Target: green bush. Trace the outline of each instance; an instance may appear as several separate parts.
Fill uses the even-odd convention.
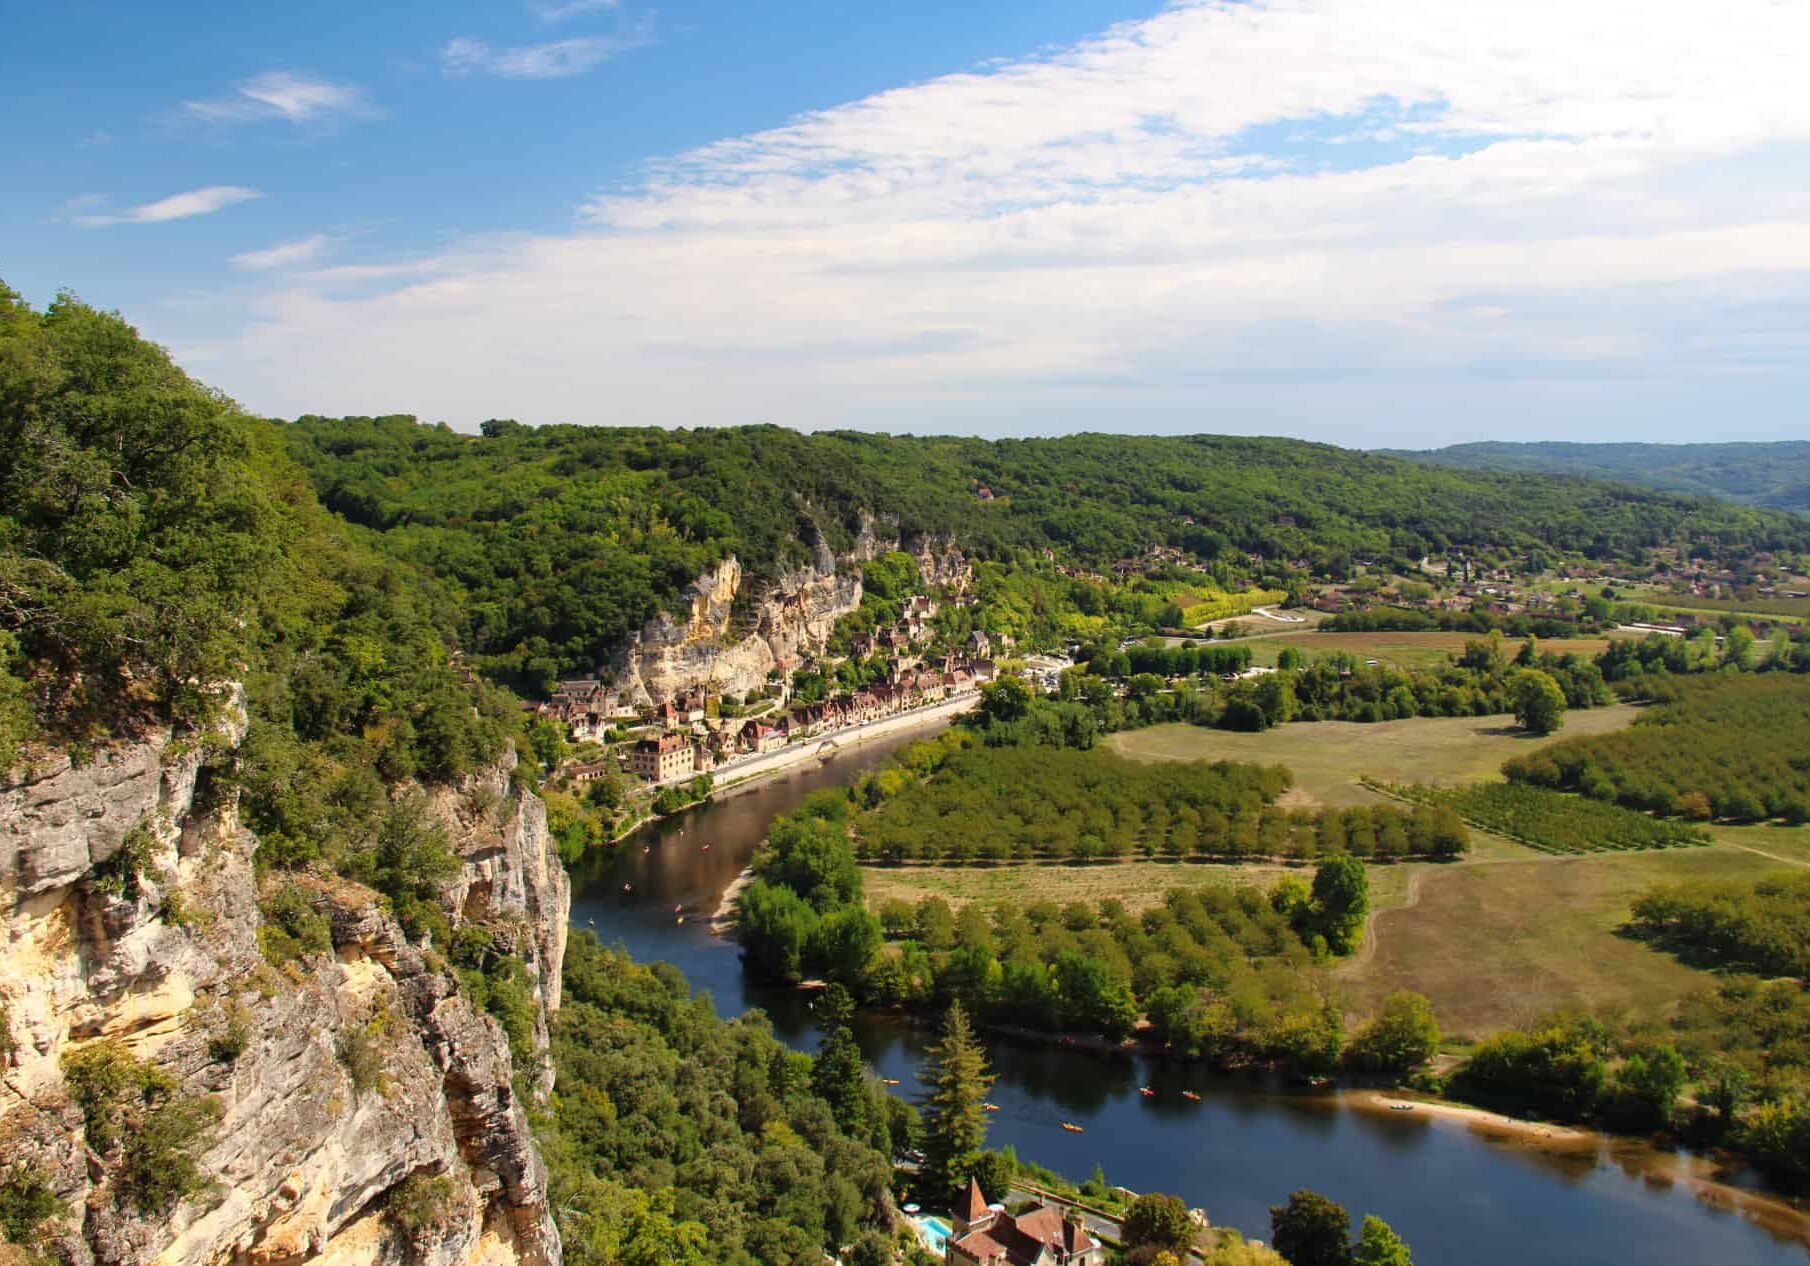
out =
[[[362,1095],[373,1092],[384,1094],[388,1091],[388,1080],[384,1065],[382,1039],[387,1028],[387,1016],[381,1012],[369,1021],[348,1030],[335,1041],[335,1054],[352,1083],[355,1094]]]
[[[414,1245],[430,1242],[451,1229],[458,1211],[458,1188],[449,1176],[417,1170],[390,1191],[386,1204],[386,1215]]]
[[[149,824],[141,821],[126,833],[116,853],[93,868],[91,884],[97,891],[129,901],[136,901],[141,894],[144,874],[150,869],[158,841]]]
[[[278,966],[314,955],[330,955],[333,950],[330,920],[313,908],[305,889],[290,883],[259,903],[261,922],[257,932],[260,949],[268,961]]]
[[[30,1250],[38,1247],[45,1222],[65,1215],[66,1210],[51,1186],[47,1175],[37,1166],[15,1162],[0,1175],[0,1236],[8,1242]]]
[[[197,1158],[209,1143],[220,1114],[219,1104],[211,1098],[182,1094],[174,1076],[150,1062],[138,1060],[118,1040],[110,1039],[67,1052],[61,1062],[74,1100],[83,1113],[85,1137],[90,1148],[116,1164],[117,1194],[143,1214],[162,1212],[179,1200],[204,1193],[209,1187]]]

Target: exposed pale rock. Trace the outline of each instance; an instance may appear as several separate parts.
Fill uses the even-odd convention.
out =
[[[962,589],[970,579],[969,565],[951,540],[923,537],[904,544],[878,534],[872,523],[865,525],[851,550],[838,558],[819,540],[811,564],[783,574],[764,594],[743,595],[744,572],[734,555],[700,575],[686,591],[687,611],[682,619],[662,612],[631,638],[608,666],[627,699],[640,705],[658,704],[691,690],[743,694],[763,686],[774,667],[823,650],[839,619],[859,608],[863,592],[860,565],[888,550],[904,548],[915,556],[927,584]],[[738,598],[750,611],[742,618],[735,613]]]
[[[82,769],[62,762],[0,792],[0,989],[14,1049],[0,1094],[0,1150],[44,1172],[71,1211],[52,1250],[76,1265],[289,1263],[557,1266],[561,1251],[546,1200],[546,1176],[513,1084],[509,1049],[497,1024],[471,1007],[452,977],[406,940],[365,889],[328,876],[296,878],[332,924],[336,956],[279,973],[259,953],[255,839],[239,825],[235,802],[203,762],[206,744],[164,732],[107,752]],[[61,1072],[62,1055],[86,1042],[116,1038],[175,1075],[185,1094],[213,1096],[222,1116],[201,1164],[213,1190],[150,1216],[115,1198],[113,1160],[88,1151]],[[547,1009],[557,1005],[569,893],[537,798],[511,785],[510,762],[429,797],[464,865],[445,895],[454,923],[473,918],[513,929]],[[410,1242],[384,1213],[389,1194],[412,1175],[443,1175],[452,1181],[445,1226],[427,1243]],[[143,823],[156,841],[134,898],[97,884],[94,871]],[[354,1086],[343,1052],[351,1042],[369,1042],[382,1069],[374,1084]],[[208,1047],[236,1015],[250,1039],[235,1059],[217,1058]],[[239,715],[215,739],[230,746],[243,734]]]

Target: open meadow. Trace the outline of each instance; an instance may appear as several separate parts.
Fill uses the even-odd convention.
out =
[[[1477,1039],[1502,1026],[1529,1023],[1561,1007],[1625,1008],[1645,1014],[1665,1013],[1686,993],[1706,987],[1711,977],[1676,961],[1671,955],[1619,934],[1633,900],[1654,884],[1687,879],[1749,879],[1790,869],[1795,864],[1720,843],[1708,848],[1474,862],[1448,866],[1415,865],[1410,898],[1389,908],[1380,899],[1367,944],[1351,961],[1332,970],[1354,1014],[1371,1014],[1389,993],[1405,988],[1428,995],[1449,1039]],[[1754,828],[1773,836],[1776,854],[1810,856],[1810,829]]]
[[[1290,723],[1256,734],[1177,724],[1112,734],[1106,745],[1118,754],[1137,760],[1228,760],[1287,765],[1296,775],[1289,803],[1347,805],[1377,802],[1383,798],[1358,783],[1363,775],[1393,782],[1446,786],[1497,777],[1504,761],[1538,749],[1562,737],[1605,733],[1630,724],[1638,709],[1627,705],[1568,712],[1561,734],[1542,738],[1522,733],[1508,717],[1415,718],[1375,723],[1343,722]]]
[[[1424,631],[1325,632],[1309,629],[1273,632],[1266,628],[1252,631],[1262,633],[1240,642],[1250,647],[1254,665],[1274,666],[1284,647],[1298,648],[1311,660],[1335,654],[1345,654],[1402,668],[1442,666],[1450,657],[1462,653],[1465,643],[1485,636],[1476,633]],[[1540,640],[1540,650],[1557,655],[1575,653],[1584,656],[1598,655],[1609,646],[1606,636]],[[1252,625],[1248,619],[1243,622],[1248,629]]]

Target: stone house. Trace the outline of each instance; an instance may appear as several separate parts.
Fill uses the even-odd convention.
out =
[[[683,734],[667,733],[656,739],[644,739],[634,745],[629,754],[630,769],[638,775],[653,782],[664,782],[694,772],[695,761],[690,740]]]

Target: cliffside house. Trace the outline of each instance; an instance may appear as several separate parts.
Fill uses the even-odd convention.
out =
[[[632,748],[629,757],[630,768],[640,776],[654,782],[664,782],[694,772],[694,758],[689,737],[676,733],[667,733],[657,738],[643,739]]]
[[[1038,1203],[1015,1216],[1005,1212],[1001,1205],[987,1205],[976,1182],[971,1179],[969,1189],[951,1215],[951,1231],[946,1250],[947,1266],[1104,1266],[1104,1246],[1082,1225],[1065,1219],[1060,1209]]]
[[[574,765],[569,774],[572,783],[581,785],[589,783],[603,777],[610,772],[611,762],[606,759]]]

